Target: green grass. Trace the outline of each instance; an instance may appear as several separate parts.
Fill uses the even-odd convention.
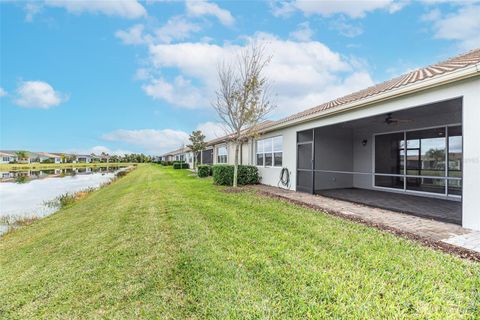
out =
[[[111,318],[124,319],[153,318],[157,319],[256,318],[419,319],[475,319],[480,315],[480,264],[460,259],[368,227],[276,200],[264,198],[248,192],[226,193],[211,184],[211,179],[200,179],[190,176],[191,172],[152,165],[143,165],[125,177],[51,216],[5,235],[0,241],[0,318]]]
[[[11,164],[0,164],[0,171],[13,171],[28,170],[32,170],[63,169],[73,168],[96,167],[121,167],[133,165],[132,163],[100,163],[61,163],[57,164],[51,163],[29,163],[21,164],[23,163]]]

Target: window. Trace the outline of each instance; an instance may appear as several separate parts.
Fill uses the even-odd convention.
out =
[[[276,136],[278,137],[269,138],[256,141],[256,162],[257,166],[272,166],[281,167],[283,162],[283,136]]]
[[[8,157],[3,157],[3,161],[6,162],[7,162],[11,159]]]
[[[449,195],[461,195],[462,157],[462,126],[449,126],[418,130],[404,131],[396,133],[383,134],[375,136],[375,186],[384,187],[415,191]]]
[[[217,148],[217,163],[227,163],[228,159],[227,153],[227,149],[226,146],[221,146]]]

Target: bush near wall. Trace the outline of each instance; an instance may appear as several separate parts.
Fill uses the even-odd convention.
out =
[[[211,176],[212,174],[212,170],[211,166],[207,165],[199,165],[197,168],[197,173],[198,177],[202,177],[200,178]]]
[[[234,165],[214,165],[212,169],[213,173],[213,179],[215,184],[222,185],[226,185],[230,186],[234,184],[233,183]],[[255,184],[259,183],[260,178],[258,172],[257,166],[242,165],[238,165],[238,170],[237,185],[244,185]]]
[[[178,162],[174,162],[173,165],[173,169],[189,169],[189,165],[188,163]]]
[[[166,166],[171,166],[173,163],[170,161],[161,161],[161,163],[160,161],[161,165]]]

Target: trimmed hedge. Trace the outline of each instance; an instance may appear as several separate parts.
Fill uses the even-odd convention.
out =
[[[160,164],[164,166],[171,166],[173,164],[172,161],[161,161]]]
[[[215,184],[222,185],[226,185],[230,186],[234,184],[233,183],[234,165],[214,165],[212,169],[213,173],[213,180]],[[256,166],[244,165],[238,165],[238,171],[237,184],[240,185],[258,184],[260,179],[258,172],[258,168]]]
[[[197,168],[197,173],[198,177],[203,178],[203,177],[207,177],[212,175],[212,171],[211,166],[207,165],[199,165]]]
[[[176,162],[177,163],[173,163],[173,169],[189,169],[189,165],[188,163]]]

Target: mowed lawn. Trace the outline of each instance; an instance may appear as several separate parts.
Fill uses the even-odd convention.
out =
[[[6,235],[0,239],[0,319],[55,318],[106,318],[129,319],[147,318],[170,319],[282,318],[395,319],[407,318],[450,319],[478,319],[480,312],[480,264],[460,259],[374,229],[280,201],[258,196],[250,192],[226,193],[222,187],[213,186],[211,179],[200,179],[191,176],[189,171],[168,169],[153,165],[142,165],[125,177],[49,217]]]

